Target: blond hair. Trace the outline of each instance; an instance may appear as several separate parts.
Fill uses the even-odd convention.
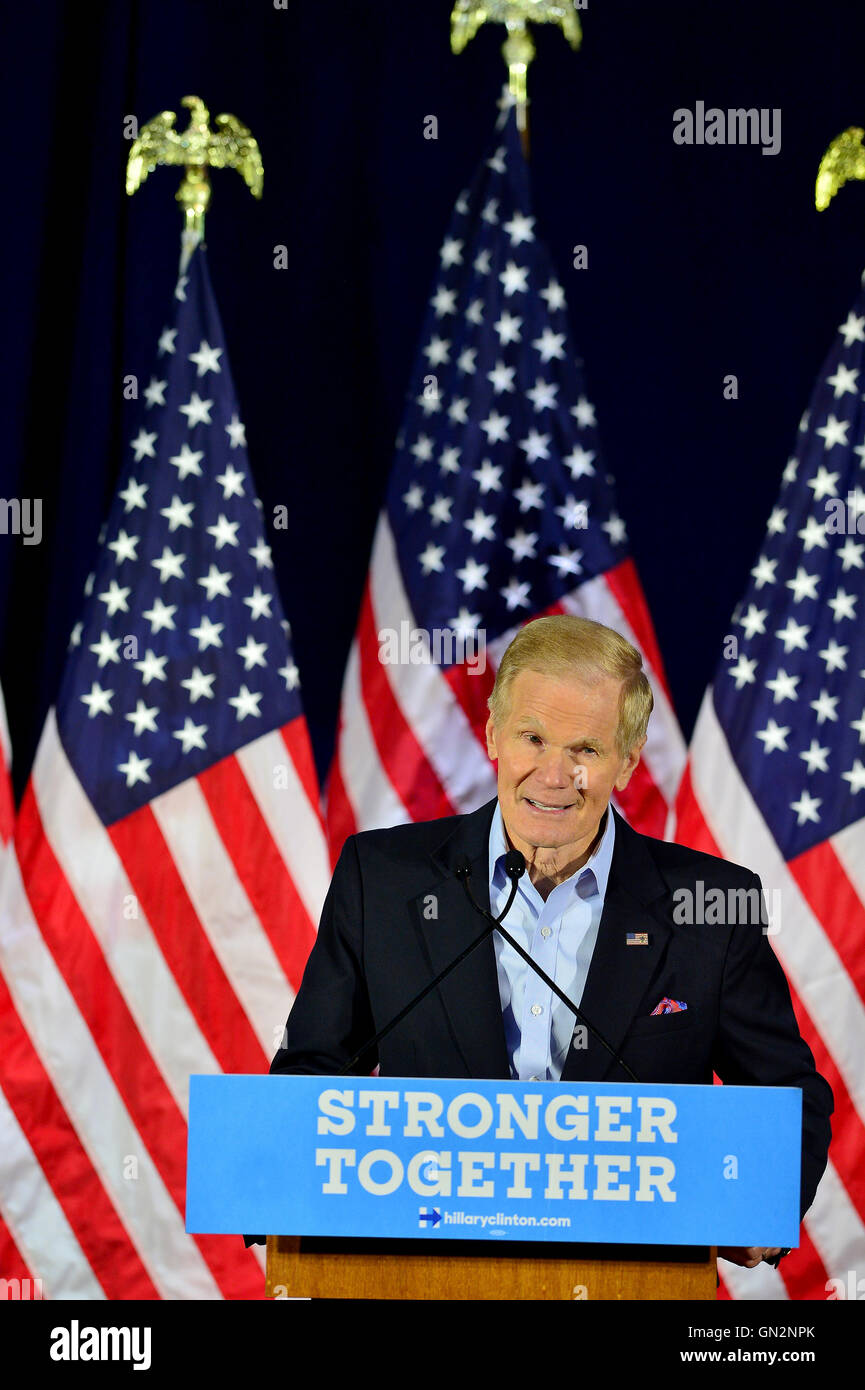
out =
[[[559,615],[531,620],[517,634],[506,649],[498,668],[493,689],[487,703],[495,724],[500,725],[507,716],[510,687],[519,671],[530,670],[540,674],[593,681],[601,675],[612,676],[621,682],[616,738],[617,752],[624,758],[644,738],[653,704],[651,687],[644,671],[640,652],[616,631],[592,620],[568,615]]]

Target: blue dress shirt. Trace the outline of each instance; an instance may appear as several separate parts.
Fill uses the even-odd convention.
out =
[[[577,873],[553,888],[545,902],[526,873],[520,880],[517,895],[503,925],[569,998],[580,1004],[600,924],[614,846],[615,826],[613,813],[608,808],[605,828],[597,851]],[[575,1015],[551,991],[498,932],[493,933],[507,1050],[513,1079],[559,1081],[577,1021]],[[489,839],[489,878],[491,911],[496,917],[503,910],[511,886],[504,869],[504,858],[509,849],[498,803],[493,816]]]

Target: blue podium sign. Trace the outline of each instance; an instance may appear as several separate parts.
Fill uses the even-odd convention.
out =
[[[275,1234],[528,1240],[662,1244],[796,1246],[798,1239],[802,1092],[794,1088],[590,1083],[551,1083],[303,1076],[191,1076],[187,1192],[187,1231],[196,1233],[269,1232]]]

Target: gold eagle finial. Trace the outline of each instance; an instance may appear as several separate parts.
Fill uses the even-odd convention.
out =
[[[821,160],[816,183],[815,201],[818,210],[825,210],[833,197],[848,179],[865,179],[865,150],[862,145],[863,128],[850,127],[832,141]]]
[[[526,26],[528,21],[535,23],[557,23],[574,50],[580,46],[582,36],[576,0],[456,0],[451,16],[451,48],[458,55],[485,22],[504,23],[508,32],[502,51],[508,65],[510,94],[518,109],[518,124],[524,129],[524,111],[526,100],[526,76],[528,66],[535,54],[534,44]]]
[[[181,103],[191,111],[187,129],[180,132],[174,129],[176,112],[163,111],[142,127],[132,146],[127,166],[126,193],[132,195],[158,165],[185,166],[186,174],[175,197],[184,210],[187,229],[202,235],[204,215],[210,199],[209,168],[236,168],[256,198],[262,195],[263,169],[259,146],[248,128],[232,115],[225,113],[216,116],[214,131],[209,128],[209,110],[197,96],[186,96]]]

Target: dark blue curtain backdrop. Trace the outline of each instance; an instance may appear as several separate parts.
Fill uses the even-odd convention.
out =
[[[265,198],[257,205],[234,173],[215,175],[208,253],[264,508],[288,504],[289,529],[271,533],[279,584],[293,628],[311,734],[322,775],[330,759],[343,671],[421,319],[451,207],[488,141],[504,71],[499,27],[482,30],[459,59],[449,53],[449,0],[271,4],[271,0],[40,4],[2,9],[4,169],[2,495],[43,498],[43,543],[0,535],[0,674],[6,694],[20,791],[58,678],[126,437],[123,375],[147,376],[171,297],[178,252],[177,173],[158,169],[132,200],[124,196],[125,116],[145,121],[191,92],[249,124],[264,152]],[[555,30],[536,30],[538,55],[531,74],[532,174],[539,226],[554,253],[682,725],[688,734],[755,556],[812,382],[865,266],[865,184],[848,186],[825,214],[814,211],[813,186],[822,150],[845,126],[865,122],[865,6],[860,1],[702,0],[589,0],[579,54]],[[705,105],[782,109],[781,151],[673,144],[673,110]],[[571,269],[576,243],[588,246],[588,269]],[[723,378],[738,376],[739,400],[723,399]],[[288,246],[288,269],[274,270],[274,246]],[[438,117],[438,140],[423,139],[424,118]]]

